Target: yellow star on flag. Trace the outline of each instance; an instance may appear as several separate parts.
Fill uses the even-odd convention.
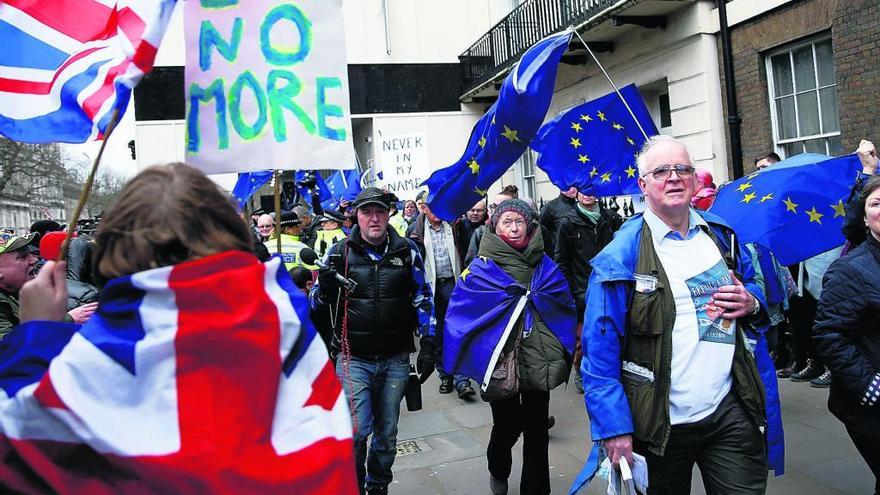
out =
[[[583,164],[584,164],[590,160],[588,156],[584,154],[579,154],[578,161],[579,161]]]
[[[841,199],[839,200],[837,204],[831,205],[831,207],[835,212],[833,219],[834,218],[841,217],[845,217],[845,206]]]
[[[604,121],[603,122],[607,120],[604,113],[598,110],[597,115],[599,117],[600,121]]]
[[[635,142],[632,138],[628,137],[627,136],[626,141],[631,145],[635,145]]]
[[[466,276],[470,274],[470,272],[469,265],[460,273],[460,277],[462,281],[466,281]]]
[[[582,129],[581,124],[576,122],[575,122],[571,124],[571,128],[577,132],[580,132]]]
[[[627,173],[627,177],[630,178],[635,178],[635,173],[637,170],[630,165],[625,171]]]
[[[591,122],[592,120],[592,118],[588,115],[582,115],[584,114],[580,115],[580,119],[584,121],[585,122]]]
[[[753,173],[746,176],[749,180],[751,180],[755,178],[758,174],[758,172],[753,172]]]
[[[479,196],[484,197],[487,195],[488,190],[482,190],[475,186],[474,191],[474,192],[478,194]]]
[[[769,200],[774,199],[772,193],[769,193],[761,198],[760,203],[762,203]]]
[[[821,225],[821,217],[824,216],[824,215],[816,211],[815,206],[809,211],[804,212],[809,215],[811,224],[813,222],[817,223]]]
[[[593,167],[589,174],[591,178],[596,176],[597,174],[598,176],[598,172],[596,167]]]
[[[601,175],[601,182],[610,182],[611,174],[612,173],[605,173]]]
[[[479,146],[481,147],[485,147],[487,141],[485,137],[486,136],[482,136],[478,142]]]
[[[623,128],[623,126],[616,122],[614,122],[612,126],[614,129],[618,130],[622,130]]]
[[[576,149],[580,146],[581,146],[581,144],[578,138],[571,138],[570,144]]]
[[[473,159],[468,162],[468,166],[471,170],[472,174],[477,175],[480,169],[480,165],[478,163],[475,159]]]
[[[756,197],[756,193],[752,192],[752,193],[745,194],[741,202],[744,202],[748,204],[748,203]]]
[[[739,192],[743,192],[747,189],[751,187],[752,187],[752,185],[749,181],[738,186],[737,191]]]
[[[503,126],[505,130],[502,134],[504,137],[508,139],[511,143],[515,141],[521,141],[518,136],[518,131],[511,129],[505,125]]]
[[[799,205],[791,200],[788,196],[784,202],[786,206],[788,212],[789,211],[790,211],[794,213],[798,213],[796,209]]]
[[[491,124],[494,125],[496,124],[495,116],[493,114],[493,117],[491,121]]]

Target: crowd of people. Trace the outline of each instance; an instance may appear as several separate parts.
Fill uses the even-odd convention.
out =
[[[64,247],[60,224],[35,224],[29,237],[0,234],[0,340],[27,321],[50,320],[87,324],[97,308],[111,300],[102,289],[114,278],[236,251],[250,252],[262,263],[278,255],[298,288],[307,296],[311,318],[326,345],[351,410],[357,490],[372,495],[387,494],[395,458],[400,407],[414,370],[423,384],[435,370],[440,378],[439,391],[469,402],[479,396],[490,404],[493,424],[487,448],[489,490],[493,495],[508,494],[513,447],[521,435],[524,441],[520,494],[550,493],[549,440],[551,391],[570,381],[584,397],[597,459],[607,457],[613,466],[641,458],[648,464],[649,494],[689,494],[694,463],[700,468],[707,494],[764,493],[769,469],[781,470],[781,422],[776,377],[830,387],[829,408],[845,425],[855,445],[876,476],[880,473],[880,417],[876,410],[880,389],[880,278],[880,181],[874,144],[864,140],[857,151],[864,167],[847,205],[846,247],[792,267],[782,267],[765,248],[741,243],[726,222],[709,211],[717,188],[710,174],[697,170],[684,143],[661,135],[649,140],[637,158],[639,183],[648,207],[627,221],[596,198],[571,188],[541,208],[510,186],[472,206],[462,217],[449,222],[434,215],[424,193],[401,204],[393,194],[370,186],[336,210],[313,213],[303,205],[276,215],[256,210],[247,222],[235,217],[231,201],[218,199],[202,174],[182,164],[153,167],[139,174],[113,206],[93,237],[81,235]],[[142,208],[151,201],[149,179],[174,185],[193,211]],[[779,157],[772,153],[755,161],[756,169],[772,167]]]

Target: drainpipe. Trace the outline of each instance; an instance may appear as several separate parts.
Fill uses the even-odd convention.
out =
[[[383,0],[383,6],[384,24],[385,32],[386,54],[391,56],[390,33],[389,19],[388,6],[388,0]]]
[[[716,0],[719,18],[725,81],[725,93],[728,116],[727,120],[730,139],[732,169],[733,175],[732,180],[744,176],[741,142],[741,124],[742,120],[738,112],[736,98],[735,79],[732,56],[732,49],[726,9],[726,0]]]

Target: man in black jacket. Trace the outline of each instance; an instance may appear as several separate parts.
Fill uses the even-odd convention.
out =
[[[390,205],[397,197],[370,186],[359,193],[353,204],[357,221],[349,236],[333,245],[322,260],[331,269],[322,269],[309,294],[312,310],[331,304],[331,313],[340,315],[332,319],[333,333],[330,352],[336,361],[336,372],[353,407],[354,439],[357,473],[361,491],[371,495],[385,495],[392,480],[392,469],[396,452],[397,429],[400,407],[409,375],[410,353],[416,351],[412,336],[417,330],[426,342],[432,339],[435,327],[431,290],[425,279],[422,257],[416,242],[399,236],[388,224]],[[419,370],[427,376],[434,369],[433,354],[419,355]],[[342,288],[337,274],[357,283],[356,288]]]
[[[577,191],[573,186],[566,191],[562,191],[558,197],[548,202],[541,210],[539,221],[541,225],[545,228],[550,235],[544,237],[546,246],[549,253],[555,252],[555,248],[554,243],[561,219],[575,207]]]
[[[614,234],[624,221],[616,212],[601,207],[596,197],[582,194],[578,192],[576,205],[560,221],[556,238],[554,258],[566,278],[576,303],[579,324],[578,325],[574,369],[579,370],[581,361],[580,336],[584,317],[585,303],[585,294],[589,277],[592,270],[590,260],[604,248],[612,239]],[[575,371],[575,385],[578,392],[583,394],[583,386],[580,373]]]

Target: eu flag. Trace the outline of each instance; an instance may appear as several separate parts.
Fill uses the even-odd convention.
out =
[[[421,184],[429,188],[427,202],[433,213],[440,218],[449,221],[459,217],[481,198],[486,196],[488,188],[520,157],[534,137],[546,115],[552,96],[558,65],[571,37],[571,29],[542,39],[527,50],[503,82],[497,100],[475,126],[463,155],[455,164],[436,171]]]
[[[619,96],[624,98],[648,136],[657,135],[658,131],[635,85],[631,84],[619,90],[621,95],[613,92],[565,111],[543,126],[531,146],[538,154],[537,166],[548,174],[550,181],[564,191],[573,186],[583,193],[599,197],[639,193],[636,157],[646,139]]]
[[[351,169],[347,170],[337,170],[327,179],[326,184],[332,198],[322,201],[322,207],[326,210],[336,210],[341,200],[353,201],[361,190],[360,181],[360,172],[356,169]]]
[[[273,171],[271,170],[240,173],[232,191],[232,195],[240,210],[243,209],[248,199],[264,184],[272,177]]]
[[[710,211],[722,217],[734,228],[742,242],[754,242],[770,249],[782,265],[790,265],[799,262],[843,244],[845,240],[841,230],[845,215],[845,204],[861,166],[856,154],[835,158],[813,154],[801,154],[777,163],[759,171],[722,186]]]

